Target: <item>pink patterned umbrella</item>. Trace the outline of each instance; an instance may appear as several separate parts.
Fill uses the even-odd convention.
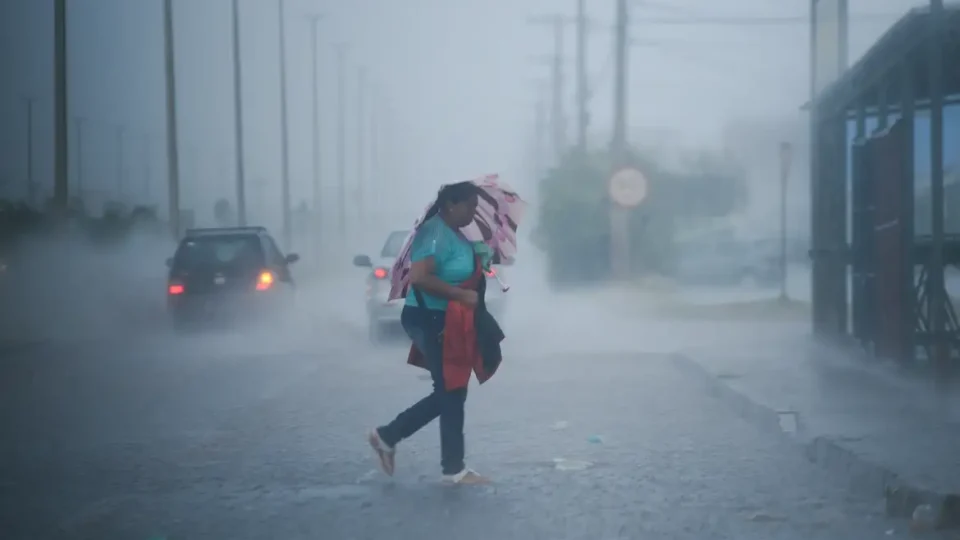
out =
[[[517,251],[517,230],[525,212],[526,204],[509,186],[499,182],[499,176],[494,173],[471,181],[479,187],[479,202],[473,222],[460,230],[468,240],[475,242],[481,241],[491,248],[493,255],[493,262],[512,261]],[[397,258],[391,272],[391,288],[389,296],[390,300],[405,298],[409,287],[410,256],[412,241],[427,212],[435,204],[431,202],[416,221]]]

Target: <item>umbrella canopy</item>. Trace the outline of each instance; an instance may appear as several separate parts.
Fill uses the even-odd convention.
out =
[[[488,175],[471,181],[479,188],[477,209],[472,222],[460,231],[470,242],[481,242],[488,247],[491,253],[491,262],[495,264],[505,261],[512,261],[517,251],[517,230],[525,212],[526,204],[515,191],[499,181],[499,175]],[[435,201],[429,204],[415,223],[413,229],[405,241],[391,272],[391,288],[389,296],[390,301],[406,297],[409,284],[410,259],[412,242],[429,209],[434,205]]]

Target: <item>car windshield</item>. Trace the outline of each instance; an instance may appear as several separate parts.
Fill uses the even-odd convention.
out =
[[[410,231],[394,231],[388,237],[382,249],[380,254],[382,258],[394,258],[398,257],[405,241]]]
[[[248,235],[226,235],[191,238],[182,242],[175,258],[175,267],[182,270],[199,270],[234,266],[244,268],[262,266],[264,259],[259,240],[256,236]]]

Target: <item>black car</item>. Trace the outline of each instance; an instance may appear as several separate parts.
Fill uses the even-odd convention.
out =
[[[167,260],[169,271],[167,287],[168,310],[176,327],[181,330],[191,323],[255,318],[282,310],[292,299],[294,283],[289,266],[300,259],[294,252],[284,256],[264,227],[239,227],[230,228],[188,229],[173,257]]]

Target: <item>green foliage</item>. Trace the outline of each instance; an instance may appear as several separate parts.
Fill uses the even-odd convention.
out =
[[[605,189],[600,169],[594,162],[595,157],[577,157],[569,159],[542,178],[539,187],[540,198],[539,221],[534,234],[538,245],[548,255],[551,281],[558,283],[590,281],[602,278],[607,272],[605,260],[609,259],[608,253],[609,236]]]
[[[539,221],[533,235],[536,245],[546,253],[550,262],[551,281],[557,284],[572,284],[603,280],[610,276],[610,212],[612,205],[606,188],[615,163],[607,153],[595,153],[585,156],[571,154],[541,179],[539,187]],[[745,198],[742,175],[733,165],[703,153],[689,168],[691,172],[684,174],[666,172],[652,157],[633,152],[625,161],[645,174],[649,182],[647,198],[636,208],[629,210],[628,221],[631,242],[632,270],[638,275],[654,273],[670,275],[675,265],[675,233],[678,221],[698,216],[718,216],[727,215],[742,205]]]
[[[547,254],[550,261],[551,279],[556,284],[568,284],[590,282],[606,279],[610,274],[610,202],[607,188],[613,162],[605,152],[585,156],[571,154],[556,168],[550,171],[540,182],[540,218],[535,235],[539,245]],[[645,173],[650,181],[649,198],[639,207],[630,211],[629,224],[633,244],[634,268],[651,270],[659,267],[664,254],[664,247],[658,238],[650,235],[651,231],[669,236],[669,227],[659,222],[661,213],[655,207],[665,201],[664,176],[655,166],[636,156],[631,156],[629,162]]]
[[[677,219],[699,219],[724,217],[745,207],[748,197],[746,182],[746,174],[741,165],[728,158],[706,152],[699,152],[685,160],[683,168],[684,173],[678,176],[678,188],[683,191],[686,203],[678,208]]]
[[[24,203],[0,200],[0,249],[9,248],[23,235],[29,232],[42,230],[45,225],[44,214]]]
[[[118,204],[107,204],[101,217],[90,217],[82,206],[74,200],[69,209],[68,218],[88,239],[96,243],[105,244],[124,241],[134,231],[154,233],[162,233],[164,228],[157,215],[156,208],[152,206],[138,206],[130,209]],[[46,234],[56,230],[58,222],[52,201],[48,202],[42,210],[34,208],[24,203],[0,200],[0,249],[12,249],[17,242],[30,236]]]

